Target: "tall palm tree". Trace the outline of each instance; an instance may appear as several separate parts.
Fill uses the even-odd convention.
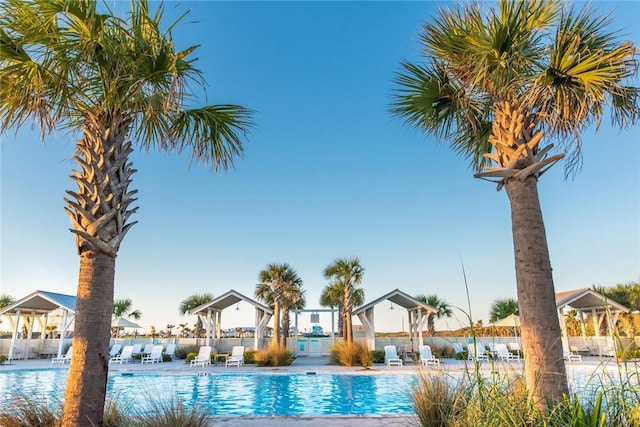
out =
[[[251,126],[251,112],[236,105],[194,107],[195,97],[204,87],[201,70],[195,69],[194,46],[179,51],[171,32],[175,25],[162,25],[163,6],[151,14],[146,0],[132,0],[126,18],[116,17],[111,10],[98,11],[97,0],[7,0],[0,3],[0,133],[32,123],[39,127],[43,137],[52,132],[78,135],[74,157],[78,166],[71,178],[77,186],[76,191],[67,191],[66,206],[80,259],[80,263],[72,357],[64,400],[63,425],[102,425],[107,380],[110,328],[114,288],[115,260],[124,237],[135,223],[131,218],[137,209],[134,205],[136,191],[130,188],[134,171],[130,157],[136,142],[142,150],[157,148],[170,152],[191,152],[191,160],[218,169],[227,168],[242,151],[241,135]]]
[[[448,318],[452,317],[453,313],[452,309],[446,301],[442,300],[436,295],[432,295],[426,296],[424,294],[420,294],[416,296],[416,300],[420,301],[429,305],[437,309],[437,312],[430,312],[427,317],[428,330],[431,337],[435,337],[435,319],[440,319],[444,317]]]
[[[497,321],[505,318],[511,315],[519,315],[518,303],[516,299],[510,298],[504,298],[502,299],[498,299],[493,302],[490,308],[490,317],[489,319],[491,323],[495,323]]]
[[[114,300],[113,307],[113,315],[116,319],[125,317],[132,318],[138,321],[143,314],[138,310],[132,310],[133,302],[129,297],[124,299],[118,299]],[[112,332],[114,337],[117,337],[118,332],[118,328],[114,327]]]
[[[357,286],[361,283],[364,272],[364,268],[360,264],[360,260],[356,257],[352,258],[341,258],[337,259],[331,264],[324,269],[323,274],[326,279],[332,281],[332,285],[342,288],[343,332],[343,336],[348,343],[353,343],[352,317],[351,314],[355,305],[354,296],[356,292],[360,292]],[[362,295],[364,298],[364,293],[362,290]]]
[[[274,336],[276,345],[283,347],[286,346],[286,335],[283,334],[281,324],[282,316],[281,312],[287,294],[293,293],[295,288],[301,289],[303,282],[294,269],[289,264],[285,263],[280,264],[276,263],[272,263],[259,273],[259,280],[254,293],[255,297],[273,307],[274,312],[273,316],[274,320]]]
[[[196,293],[191,295],[180,303],[179,308],[179,313],[183,316],[188,314],[195,308],[199,306],[207,303],[213,300],[214,296],[208,293],[204,293],[200,294]],[[203,331],[203,323],[199,315],[195,326],[195,337],[200,338]]]
[[[517,287],[525,355],[526,385],[544,411],[545,402],[558,402],[568,392],[548,248],[537,188],[538,178],[568,152],[567,174],[577,172],[581,163],[581,131],[602,119],[606,105],[611,107],[614,126],[629,127],[638,121],[638,88],[627,86],[626,80],[637,72],[636,47],[630,42],[618,42],[616,34],[606,30],[610,20],[585,9],[577,11],[567,4],[551,0],[499,0],[496,6],[492,3],[464,3],[452,9],[442,9],[433,22],[424,24],[420,37],[423,56],[417,64],[405,61],[396,77],[399,88],[394,94],[391,111],[414,127],[449,143],[452,149],[469,159],[477,177],[497,182],[498,189],[505,188],[510,201]],[[560,143],[558,153],[552,154],[553,144],[540,146],[543,136]]]
[[[346,341],[346,330],[344,327],[344,322],[345,314],[343,302],[344,302],[344,285],[338,281],[326,286],[325,287],[320,297],[320,305],[324,307],[337,308],[339,313],[338,318],[338,332]],[[361,306],[364,302],[364,290],[361,288],[355,288],[351,296],[353,307]]]
[[[288,335],[290,328],[290,311],[302,309],[306,306],[305,290],[300,287],[302,281],[299,284],[295,283],[285,289],[282,302],[281,311],[281,325],[284,338],[281,344],[282,346],[286,346],[286,338]]]

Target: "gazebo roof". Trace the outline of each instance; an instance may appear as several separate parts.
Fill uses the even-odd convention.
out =
[[[244,301],[269,314],[273,314],[273,310],[269,307],[246,296],[232,289],[227,292],[215,298],[209,302],[201,305],[191,310],[191,315],[206,314],[209,309],[216,311],[220,311],[242,301]]]
[[[556,303],[559,310],[567,306],[578,311],[591,312],[594,310],[599,314],[608,310],[611,311],[630,312],[629,308],[589,288],[582,288],[574,290],[556,293]]]
[[[419,307],[428,312],[437,312],[438,310],[433,307],[414,298],[399,289],[396,289],[372,301],[357,308],[353,312],[354,315],[364,312],[369,309],[382,302],[388,300],[395,304],[408,310],[415,309]]]
[[[23,314],[32,313],[39,315],[46,314],[59,308],[75,314],[76,300],[76,296],[38,290],[8,306],[0,310],[0,315],[16,315],[19,310]]]

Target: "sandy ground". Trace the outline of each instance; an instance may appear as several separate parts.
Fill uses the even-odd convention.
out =
[[[414,374],[425,369],[443,374],[461,372],[474,368],[474,363],[445,359],[439,368],[424,368],[419,365],[411,364],[400,367],[389,367],[382,365],[375,365],[369,368],[355,367],[345,367],[329,365],[327,358],[309,358],[299,357],[289,367],[266,368],[253,365],[245,365],[241,367],[225,367],[223,363],[205,367],[191,367],[182,360],[153,364],[110,364],[110,374],[145,372],[164,373],[168,375],[190,373],[211,375],[217,373],[225,373],[272,374],[305,373],[358,374],[363,375],[394,374],[401,375]],[[293,417],[265,417],[237,416],[235,417],[216,417],[215,425],[228,427],[296,425],[306,427],[328,427],[329,423],[341,427],[353,427],[408,426],[417,425],[413,417],[401,416],[336,416],[314,417],[297,416]],[[599,369],[611,369],[617,366],[613,359],[590,357],[583,357],[583,361],[567,363],[567,370],[569,377],[575,372],[593,372]],[[18,360],[8,364],[0,365],[0,372],[17,369],[68,369],[69,365],[52,364],[47,358],[38,360]],[[484,362],[479,365],[481,370],[487,373],[494,370],[515,374],[521,373],[523,369],[523,362],[496,362],[492,364]]]

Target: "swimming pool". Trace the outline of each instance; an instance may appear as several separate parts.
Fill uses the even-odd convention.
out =
[[[209,415],[237,416],[247,415],[258,416],[387,415],[412,415],[411,389],[418,377],[413,375],[286,374],[215,374],[209,375],[179,374],[165,375],[137,373],[132,375],[110,375],[108,383],[108,397],[123,402],[140,413],[150,406],[148,401],[165,402],[175,399],[182,402],[188,409],[196,405]],[[22,396],[40,397],[52,404],[63,400],[67,376],[67,370],[47,369],[27,371],[14,371],[0,374],[0,406],[6,405],[13,399]]]

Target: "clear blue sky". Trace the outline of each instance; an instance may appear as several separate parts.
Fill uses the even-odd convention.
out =
[[[467,308],[462,262],[466,270],[474,320],[488,321],[489,305],[497,298],[516,297],[516,291],[509,205],[505,191],[497,192],[492,184],[473,178],[467,162],[432,140],[409,129],[388,113],[395,74],[402,59],[417,59],[420,24],[430,18],[439,4],[430,2],[185,2],[167,2],[167,18],[190,8],[192,12],[174,34],[179,47],[200,43],[198,64],[209,84],[207,103],[237,103],[257,111],[255,127],[247,140],[245,156],[227,173],[212,173],[181,156],[137,151],[131,156],[137,170],[132,187],[139,190],[137,221],[121,246],[116,267],[116,298],[131,298],[142,314],[143,331],[196,320],[178,315],[179,303],[193,293],[221,294],[232,288],[252,297],[259,271],[272,262],[289,262],[303,279],[309,308],[314,308],[326,283],[321,271],[336,258],[358,256],[366,271],[362,285],[368,302],[396,288],[411,294],[435,294],[454,306]],[[607,120],[598,134],[587,132],[584,136],[584,166],[574,180],[563,180],[563,162],[541,178],[539,187],[557,291],[640,280],[640,133],[638,127],[621,133],[611,128]],[[76,188],[69,178],[74,139],[63,133],[41,142],[36,132],[26,129],[1,136],[1,292],[20,298],[38,289],[71,294],[76,292],[78,260],[68,218],[63,209],[64,190]],[[602,2],[601,11],[614,11],[615,25],[639,46],[640,2]],[[400,331],[407,314],[384,305],[375,313],[378,331]],[[223,327],[251,325],[254,317],[248,306],[223,312]],[[440,328],[459,328],[467,320],[458,309],[454,318],[438,324]],[[326,316],[320,322],[328,328]]]

